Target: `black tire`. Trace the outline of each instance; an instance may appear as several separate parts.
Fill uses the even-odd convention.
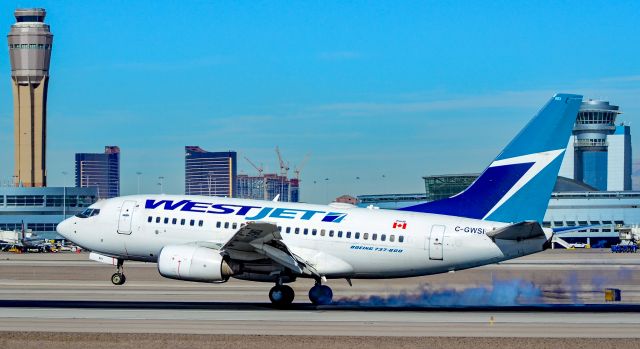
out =
[[[282,289],[285,294],[286,305],[287,304],[291,304],[293,301],[295,297],[295,293],[293,289],[289,286],[288,285],[284,285],[283,284]]]
[[[325,285],[315,285],[310,289],[309,294],[309,298],[311,302],[315,305],[326,305],[331,304],[333,295],[331,288]]]
[[[284,307],[290,305],[294,297],[294,293],[290,286],[282,285],[275,285],[269,292],[269,298],[271,302],[275,305],[279,307]]]
[[[114,273],[111,277],[111,282],[115,285],[121,285],[125,283],[126,279],[127,278],[123,275],[125,274],[118,273]]]

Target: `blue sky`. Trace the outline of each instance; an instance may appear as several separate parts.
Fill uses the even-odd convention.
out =
[[[25,1],[1,2],[0,25],[8,33],[15,7],[45,7],[54,37],[48,107],[48,161],[49,185],[63,185],[63,171],[73,173],[74,152],[102,152],[104,145],[119,145],[122,150],[122,193],[136,192],[136,171],[143,171],[144,191],[158,192],[157,176],[165,176],[165,192],[183,193],[184,145],[198,145],[210,151],[237,150],[241,172],[255,173],[241,157],[246,156],[276,171],[276,144],[293,167],[310,151],[312,157],[302,172],[302,200],[319,203],[345,193],[423,192],[422,175],[481,171],[554,92],[582,93],[591,98],[606,98],[626,112],[619,118],[634,125],[640,110],[640,2],[636,1],[375,1],[323,2],[89,1]],[[5,83],[0,85],[0,176],[4,182],[12,176],[12,107],[8,54],[6,44],[0,60]],[[634,148],[640,150],[639,136],[634,138]]]

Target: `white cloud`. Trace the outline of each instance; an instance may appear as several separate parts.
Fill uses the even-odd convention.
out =
[[[640,110],[639,95],[640,97],[640,76],[636,75],[606,78],[594,80],[579,81],[568,83],[553,87],[540,89],[517,91],[502,91],[480,94],[457,95],[443,92],[424,92],[390,96],[377,96],[375,101],[358,101],[324,104],[314,108],[318,111],[331,111],[353,116],[363,116],[386,113],[411,113],[437,111],[498,108],[536,108],[557,92],[582,94],[586,98],[608,100],[615,104],[619,105],[625,110]]]

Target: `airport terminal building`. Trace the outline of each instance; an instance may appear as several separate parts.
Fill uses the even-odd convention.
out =
[[[21,230],[30,231],[39,237],[47,239],[57,239],[61,237],[56,233],[56,225],[66,218],[75,214],[94,203],[97,199],[97,192],[96,187],[83,188],[69,187],[42,187],[38,188],[26,187],[0,187],[0,230],[10,231]]]

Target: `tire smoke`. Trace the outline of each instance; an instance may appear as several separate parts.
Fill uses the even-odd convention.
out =
[[[434,289],[428,284],[422,285],[415,291],[383,296],[373,295],[362,297],[337,299],[334,304],[349,306],[374,307],[449,307],[482,306],[511,306],[541,304],[543,293],[540,287],[527,280],[516,279],[514,280],[495,280],[489,285],[472,287],[460,290],[452,288],[440,289]]]

